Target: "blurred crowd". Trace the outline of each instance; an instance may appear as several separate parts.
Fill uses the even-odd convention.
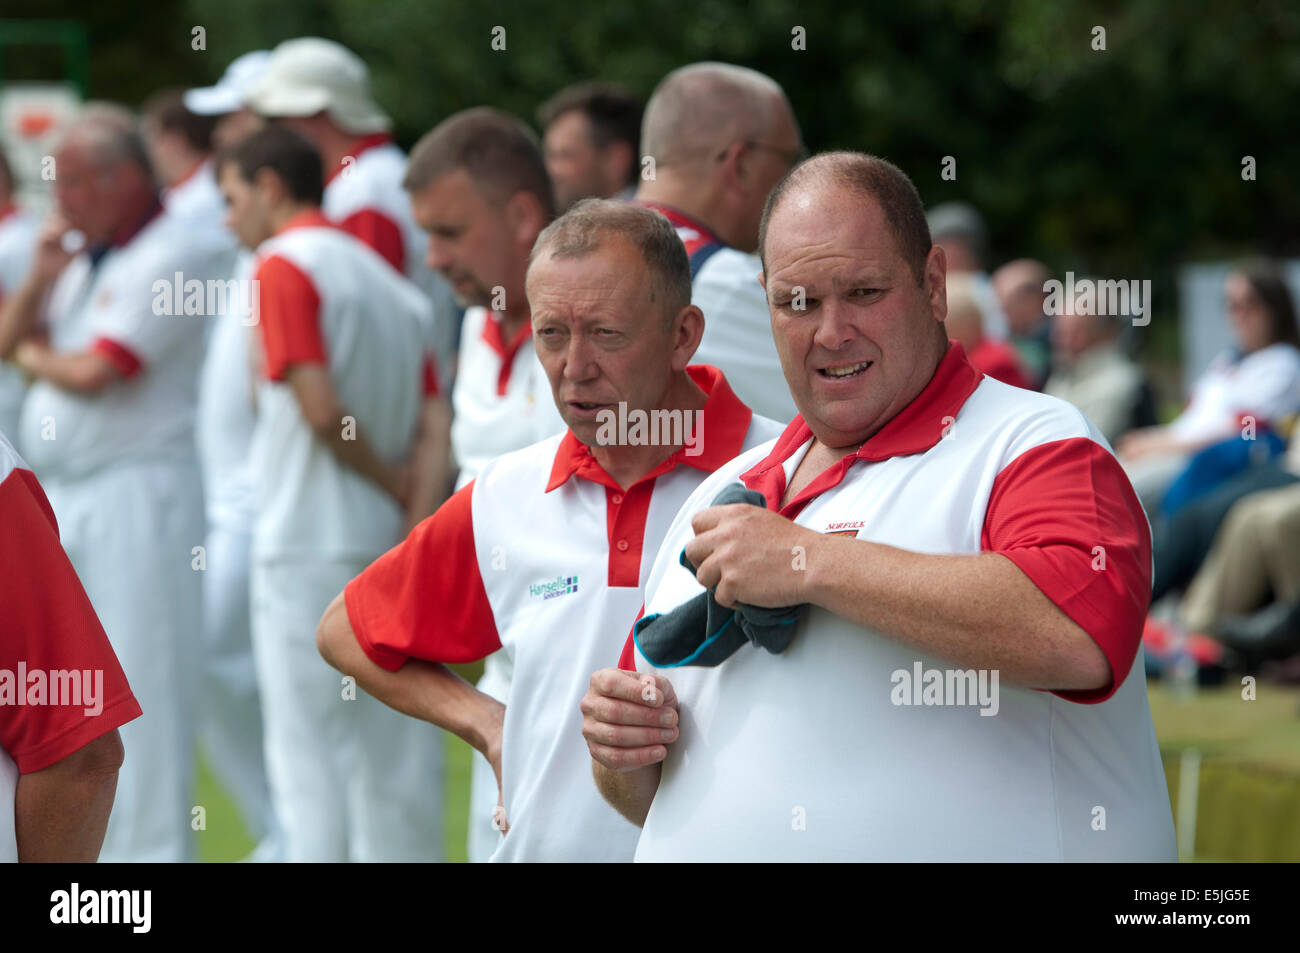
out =
[[[564,430],[534,353],[524,275],[536,236],[557,216],[587,197],[635,202],[659,211],[674,225],[690,256],[693,298],[707,321],[695,363],[717,366],[754,412],[784,423],[796,414],[773,341],[756,249],[763,204],[775,183],[806,154],[794,107],[769,77],[725,64],[694,64],[667,75],[648,101],[603,81],[561,89],[536,111],[540,137],[523,120],[484,106],[449,116],[404,154],[359,57],[332,41],[304,37],[238,57],[214,86],[157,91],[136,110],[92,102],[66,131],[55,154],[55,214],[42,223],[14,204],[15,174],[0,159],[0,425],[45,486],[67,550],[146,714],[121,729],[128,751],[102,856],[107,860],[190,860],[195,739],[258,841],[256,859],[429,859],[442,855],[441,817],[427,780],[439,777],[442,742],[432,727],[377,704],[329,705],[349,689],[315,652],[314,629],[330,598],[493,458]],[[1135,357],[1140,327],[1127,315],[1048,300],[1053,271],[1030,258],[992,261],[987,228],[974,207],[952,202],[929,210],[930,234],[948,258],[948,335],[988,377],[1067,400],[1097,425],[1124,465],[1153,527],[1155,583],[1145,642],[1149,674],[1300,673],[1300,335],[1291,294],[1276,262],[1252,259],[1235,265],[1223,288],[1223,313],[1235,345],[1200,375],[1175,419],[1161,423],[1157,390]],[[471,860],[492,852],[497,784],[486,761],[476,756],[470,831]],[[511,673],[494,655],[478,688],[504,700]],[[367,478],[360,486],[338,477],[337,458]]]

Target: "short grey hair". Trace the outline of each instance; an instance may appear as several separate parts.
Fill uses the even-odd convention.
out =
[[[92,162],[101,169],[125,162],[135,165],[152,177],[151,163],[135,117],[127,108],[115,103],[100,101],[93,101],[86,104],[78,113],[62,140],[61,147],[74,143],[85,146],[89,150]]]
[[[583,257],[601,248],[612,237],[623,240],[637,249],[651,277],[650,302],[664,309],[666,327],[680,310],[691,303],[691,271],[685,248],[673,225],[660,213],[647,207],[618,201],[592,198],[581,200],[543,230],[535,241],[529,260],[530,266],[544,254],[553,259]]]

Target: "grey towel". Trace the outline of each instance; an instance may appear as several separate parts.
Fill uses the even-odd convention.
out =
[[[739,603],[734,610],[720,606],[711,590],[700,594],[670,612],[643,617],[634,624],[633,638],[642,655],[656,667],[667,668],[687,665],[716,666],[728,658],[747,641],[778,655],[790,645],[795,633],[795,626],[806,608],[806,603],[788,607],[766,608]],[[738,503],[765,506],[763,495],[738,483],[726,486],[711,503],[716,506]],[[682,551],[679,562],[694,574],[696,570]]]

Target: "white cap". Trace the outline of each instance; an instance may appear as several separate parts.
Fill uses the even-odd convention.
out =
[[[324,110],[343,131],[360,134],[388,131],[391,125],[389,118],[370,97],[368,68],[361,59],[340,44],[320,38],[308,37],[286,41],[274,49],[267,70],[245,95],[244,104],[265,117],[312,116]]]
[[[194,88],[185,92],[183,99],[185,107],[194,114],[208,116],[223,115],[241,110],[246,92],[264,74],[271,58],[270,50],[257,50],[242,55],[232,61],[219,81],[214,86]]]

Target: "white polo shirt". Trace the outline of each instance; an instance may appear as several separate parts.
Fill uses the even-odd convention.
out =
[[[402,186],[407,160],[405,155],[386,132],[360,137],[342,164],[327,175],[321,208],[327,217],[374,249],[401,273],[407,276],[429,296],[434,314],[429,348],[440,357],[439,376],[441,380],[451,381],[457,328],[461,310],[447,282],[426,266],[425,260],[428,238],[415,221],[408,194]]]
[[[656,558],[646,588],[646,614],[667,613],[703,590],[677,559],[693,535],[689,520],[726,485],[738,481],[764,493],[770,507],[808,528],[932,554],[1002,553],[1103,648],[1115,682],[1098,692],[1047,692],[999,684],[986,705],[959,694],[933,694],[933,681],[952,665],[813,606],[808,609],[788,650],[777,656],[747,645],[717,667],[655,668],[627,646],[621,666],[659,672],[672,682],[680,703],[680,739],[671,745],[635,856],[643,861],[1057,861],[1176,860],[1171,812],[1138,650],[1151,581],[1150,531],[1138,501],[1103,438],[1078,410],[1061,401],[982,377],[953,343],[926,389],[859,450],[827,469],[784,508],[780,498],[813,437],[800,417],[778,439],[735,459],[704,482],[678,514]]]
[[[144,226],[107,249],[95,265],[88,250],[76,255],[59,274],[47,300],[46,316],[52,348],[65,354],[95,350],[114,364],[125,377],[94,395],[81,395],[38,380],[31,385],[23,408],[19,446],[42,480],[75,480],[117,465],[158,462],[194,464],[194,429],[198,374],[203,354],[206,316],[175,312],[175,274],[182,274],[181,288],[193,279],[202,282],[228,276],[228,260],[222,247],[196,239],[189,224],[158,207]]]
[[[705,329],[693,361],[718,366],[727,376],[738,396],[759,414],[786,424],[798,413],[788,389],[772,332],[766,293],[757,280],[763,269],[759,256],[727,247],[705,226],[676,209],[655,203],[639,202],[663,214],[674,225],[687,250],[692,272],[692,302],[704,313]]]
[[[3,636],[0,640],[0,863],[16,861],[15,796],[19,774],[44,769],[141,714],[112,648],[60,542],[55,516],[36,478],[4,436],[0,435],[0,590],[0,604],[3,608]],[[90,690],[90,698],[81,687],[83,682]]]
[[[1169,425],[1174,435],[1191,440],[1206,440],[1231,436],[1240,426],[1240,418],[1246,415],[1254,416],[1258,424],[1281,421],[1300,410],[1300,351],[1288,343],[1277,343],[1242,357],[1227,353],[1219,355],[1196,381],[1187,408]]]
[[[314,211],[296,217],[257,249],[258,325],[265,357],[251,457],[259,508],[254,530],[253,555],[258,560],[376,557],[401,537],[404,516],[396,502],[378,486],[338,460],[307,423],[285,373],[293,364],[325,364],[342,406],[355,420],[355,427],[382,459],[394,464],[407,460],[416,434],[423,397],[437,390],[431,367],[435,357],[427,352],[428,299],[373,251]]]
[[[38,238],[38,225],[35,218],[13,205],[0,208],[0,303],[20,287],[28,274],[32,255]],[[10,362],[0,360],[0,432],[16,441],[21,406],[26,392],[26,384],[22,372]]]
[[[503,798],[510,829],[493,856],[494,861],[628,861],[632,856],[639,831],[604,801],[591,779],[590,758],[582,736],[579,706],[593,671],[608,664],[641,605],[649,558],[680,506],[713,468],[780,431],[778,425],[750,414],[714,367],[691,366],[688,373],[710,395],[703,411],[703,453],[690,457],[679,451],[628,489],[621,489],[570,431],[490,462],[475,480],[346,588],[347,615],[362,647],[378,665],[395,672],[411,657],[452,663],[478,660],[500,649],[514,663],[503,733]]]
[[[504,340],[499,319],[482,307],[471,307],[465,312],[456,379],[452,391],[454,417],[451,432],[452,451],[459,469],[457,490],[468,484],[491,459],[565,431],[566,427],[555,405],[550,385],[534,349],[530,325],[525,323],[510,342]]]

